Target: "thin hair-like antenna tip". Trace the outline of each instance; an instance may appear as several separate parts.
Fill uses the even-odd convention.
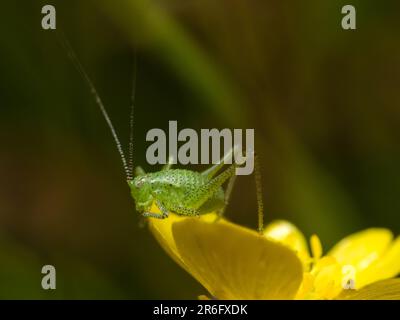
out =
[[[133,169],[134,171],[133,164],[133,140],[134,136],[133,132],[134,122],[134,109],[136,92],[136,88],[137,66],[137,55],[135,50],[134,53],[133,72],[132,89],[131,98],[130,119],[130,133],[129,138],[128,165],[128,169],[131,176],[132,178],[133,176]]]
[[[94,85],[88,75],[84,69],[67,39],[63,33],[58,31],[57,34],[59,40],[64,48],[67,52],[68,56],[72,63],[75,67],[82,78],[89,88],[92,95],[93,95],[95,102],[98,106],[110,130],[119,153],[126,176],[127,181],[132,180],[132,174],[129,168],[123,151],[122,146],[115,129],[110,118],[102,101]]]

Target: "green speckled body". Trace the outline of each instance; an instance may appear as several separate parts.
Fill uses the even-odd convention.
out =
[[[89,87],[95,101],[104,117],[113,137],[124,168],[128,184],[131,190],[131,194],[135,201],[137,210],[145,217],[162,218],[167,218],[170,211],[180,215],[199,215],[213,211],[217,211],[220,216],[224,213],[235,178],[235,164],[216,176],[218,172],[224,164],[226,159],[231,159],[232,156],[236,154],[237,147],[235,147],[218,163],[201,173],[182,169],[171,169],[171,165],[176,162],[172,157],[160,172],[146,173],[140,167],[136,167],[135,172],[135,176],[133,179],[133,125],[134,95],[135,89],[132,93],[132,99],[130,119],[130,127],[129,162],[126,158],[121,144],[106,110],[92,82],[82,67],[75,54],[69,45],[64,39],[63,43],[69,52],[69,56],[76,67]],[[159,207],[161,213],[150,212],[153,202]],[[222,185],[229,179],[227,190],[224,192]]]
[[[156,172],[143,174],[135,177],[132,181],[128,181],[131,191],[132,196],[135,201],[137,210],[140,212],[149,211],[153,202],[157,201],[163,205],[167,210],[183,215],[195,215],[202,214],[221,209],[224,207],[224,192],[221,186],[215,187],[208,175],[198,172],[182,169],[170,169]]]

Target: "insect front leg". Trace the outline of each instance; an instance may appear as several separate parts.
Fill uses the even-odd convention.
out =
[[[150,217],[154,218],[163,219],[167,218],[169,215],[169,211],[173,212],[178,215],[187,216],[199,216],[200,214],[198,210],[192,208],[188,208],[183,206],[171,204],[168,204],[168,206],[165,206],[161,201],[157,200],[156,199],[156,204],[159,208],[161,212],[161,214],[149,212],[144,212],[142,215],[145,217]]]
[[[157,200],[156,199],[156,204],[159,209],[160,209],[161,213],[162,214],[150,212],[144,212],[142,215],[145,217],[149,217],[153,218],[164,219],[168,217],[169,215],[167,208],[163,205],[161,201]]]

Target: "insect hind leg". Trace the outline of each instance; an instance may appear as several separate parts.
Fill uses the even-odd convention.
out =
[[[237,176],[235,174],[230,177],[226,190],[225,189],[224,205],[222,208],[217,211],[218,216],[216,220],[217,221],[224,216],[225,211],[229,203],[232,192],[236,179]]]
[[[258,231],[262,236],[264,229],[264,204],[262,198],[262,187],[261,176],[261,172],[258,155],[254,153],[255,167],[254,175],[255,179],[256,189],[257,204],[258,216]]]
[[[187,198],[187,202],[191,207],[200,208],[221,186],[225,181],[235,175],[235,170],[237,166],[236,164],[233,164],[219,175],[209,181],[201,187],[196,190],[196,192],[188,193]]]
[[[264,228],[264,204],[262,198],[262,192],[261,171],[258,157],[256,153],[252,151],[252,156],[254,157],[255,167],[254,173],[256,189],[257,204],[258,218],[258,231],[262,236]],[[222,175],[227,175],[231,174],[227,188],[225,192],[225,202],[223,207],[217,212],[219,217],[214,221],[218,221],[221,217],[222,218],[226,208],[229,203],[233,188],[236,178],[235,172],[234,170],[237,165],[234,164],[225,171],[211,181],[211,182],[216,179],[220,179],[222,183],[227,179]],[[232,169],[232,172],[228,171]]]
[[[214,177],[221,168],[226,164],[233,163],[231,162],[227,163],[227,160],[231,159],[231,161],[232,161],[238,151],[239,150],[237,146],[234,146],[234,148],[231,148],[221,160],[216,164],[202,172],[202,175],[206,176],[210,179]]]

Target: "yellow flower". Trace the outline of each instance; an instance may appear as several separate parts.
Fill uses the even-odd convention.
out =
[[[400,237],[393,241],[393,235],[389,230],[374,228],[365,230],[346,237],[337,244],[324,256],[321,243],[318,237],[314,235],[310,238],[310,243],[312,255],[310,256],[305,238],[297,228],[285,221],[278,221],[269,225],[264,231],[264,235],[269,238],[284,243],[295,251],[302,262],[304,272],[302,283],[296,295],[296,299],[333,299],[368,298],[372,299],[385,298],[400,298],[400,280],[380,281],[395,277],[400,271]]]
[[[301,232],[289,222],[281,221],[273,222],[265,228],[263,236],[257,232],[222,219],[216,220],[215,212],[198,218],[180,217],[171,213],[167,219],[150,219],[149,225],[152,232],[160,244],[171,257],[205,287],[212,297],[219,299],[400,299],[400,279],[393,279],[400,271],[400,237],[394,241],[391,232],[385,229],[368,229],[345,238],[336,245],[324,257],[321,243],[317,235],[310,238],[311,254],[309,252],[307,242]],[[159,212],[157,207],[153,205],[152,212]]]

